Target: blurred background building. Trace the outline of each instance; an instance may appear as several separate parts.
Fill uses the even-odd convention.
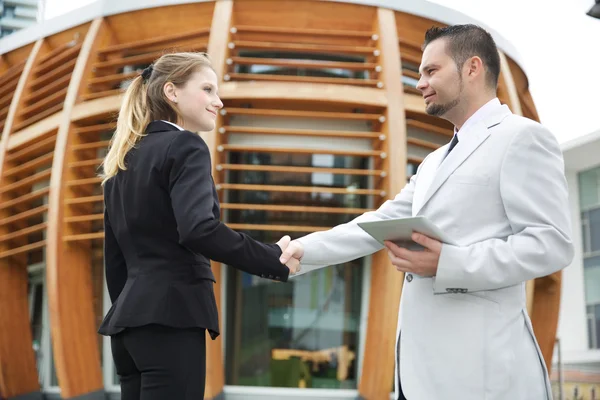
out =
[[[225,223],[262,241],[273,242],[289,232],[295,237],[346,222],[397,194],[427,154],[450,140],[453,126],[427,115],[416,85],[424,33],[430,26],[479,21],[442,6],[423,2],[405,4],[384,0],[321,1],[299,0],[249,0],[187,1],[102,0],[0,40],[0,378],[0,398],[119,398],[119,383],[112,362],[109,342],[95,332],[110,304],[103,280],[102,196],[97,171],[110,139],[123,88],[145,67],[166,51],[208,51],[221,80],[220,93],[225,105],[216,130],[202,135],[210,147]],[[387,399],[393,389],[393,346],[403,276],[390,266],[385,253],[310,273],[287,284],[271,283],[213,263],[223,336],[208,345],[207,399]],[[598,294],[597,253],[600,249],[599,184],[597,139],[564,144],[576,240],[581,251],[567,271],[528,282],[528,306],[547,365],[552,369],[557,392],[563,391],[564,399],[591,399],[598,386]],[[519,54],[511,43],[492,30],[501,50],[502,68],[498,97],[516,113],[539,120]]]
[[[0,0],[0,37],[6,36],[16,31],[33,25],[37,23],[43,7],[43,0]]]

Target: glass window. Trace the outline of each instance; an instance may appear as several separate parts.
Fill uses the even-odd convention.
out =
[[[593,257],[584,259],[584,273],[586,302],[588,305],[591,304],[600,303],[600,256]]]
[[[358,353],[360,334],[360,312],[362,299],[363,263],[362,259],[327,268],[293,279],[290,283],[280,284],[246,274],[232,268],[228,270],[226,328],[226,384],[233,385],[281,387],[334,388],[356,389],[358,380]],[[344,194],[249,191],[231,191],[227,193],[227,203],[316,206],[329,207],[367,207],[367,196]],[[321,173],[292,173],[245,171],[231,171],[227,180],[231,183],[298,186],[345,187],[368,188],[366,177]],[[228,211],[227,223],[306,226],[333,226],[353,219],[356,215],[331,213],[268,211],[246,209]],[[366,168],[367,160],[363,158],[296,154],[231,153],[230,163],[251,164],[348,168]],[[262,242],[273,243],[286,233],[298,238],[306,233],[255,230],[245,232]]]
[[[587,209],[594,206],[600,205],[600,167],[598,167],[593,169],[579,173],[579,181],[580,203],[581,209]]]
[[[341,68],[319,68],[315,66],[307,67],[295,66],[289,67],[285,67],[262,65],[258,60],[255,64],[249,65],[235,65],[235,73],[242,73],[278,75],[300,76],[323,77],[365,79],[369,79],[369,74],[367,70],[359,71]],[[244,57],[272,59],[305,60],[347,62],[363,62],[366,60],[362,57],[353,57],[340,55],[287,52],[283,51],[267,52],[240,51],[240,56]]]

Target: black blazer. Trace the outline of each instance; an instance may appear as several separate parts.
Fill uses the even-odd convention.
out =
[[[104,188],[105,262],[106,280],[112,305],[98,332],[104,335],[114,335],[129,327],[158,324],[179,328],[206,328],[214,340],[219,334],[218,314],[213,289],[214,276],[210,268],[210,260],[221,262],[251,274],[279,281],[287,281],[290,270],[279,262],[280,248],[275,244],[263,244],[230,229],[220,221],[220,207],[211,174],[211,161],[208,147],[198,134],[180,130],[162,121],[153,121],[147,128],[146,135],[126,156],[126,169],[107,181]]]

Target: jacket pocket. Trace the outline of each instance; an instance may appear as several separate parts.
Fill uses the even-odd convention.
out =
[[[211,280],[216,283],[216,280],[210,266],[210,264],[203,264],[197,263],[199,264],[190,264],[190,267],[194,278],[199,279],[206,279]]]

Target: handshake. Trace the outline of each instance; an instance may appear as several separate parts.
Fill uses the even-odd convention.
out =
[[[282,251],[282,255],[280,257],[280,262],[288,267],[290,271],[290,275],[294,275],[300,271],[300,265],[301,259],[304,253],[304,249],[302,244],[296,240],[292,241],[291,240],[290,236],[286,235],[281,238],[276,244],[280,247]]]

